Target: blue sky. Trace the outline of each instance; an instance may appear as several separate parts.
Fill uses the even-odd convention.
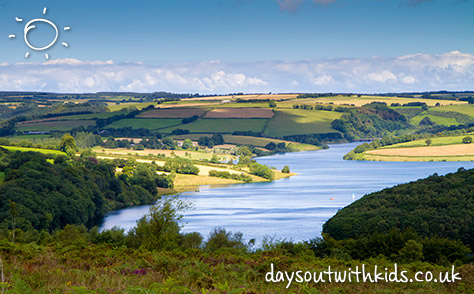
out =
[[[0,44],[1,48],[0,90],[42,90],[79,92],[100,90],[171,91],[211,92],[256,91],[299,91],[370,92],[454,89],[462,90],[473,84],[474,22],[474,1],[442,0],[194,0],[95,1],[85,0],[78,1],[0,0]],[[41,17],[52,20],[60,28],[59,42],[48,51],[36,52],[28,49],[23,40],[23,26],[28,20]],[[34,44],[47,44],[52,32],[50,28],[39,26],[29,34]],[[68,42],[69,48],[61,47],[60,42]],[[51,58],[47,63],[43,53],[48,53]],[[66,73],[70,73],[71,80],[63,80]],[[15,17],[24,18],[22,23],[15,22]],[[23,56],[28,51],[32,51],[28,60]],[[67,32],[60,30],[66,26],[73,28]],[[8,39],[9,34],[17,34],[16,39]],[[43,7],[48,7],[47,14],[43,16]],[[51,70],[63,76],[50,75]]]

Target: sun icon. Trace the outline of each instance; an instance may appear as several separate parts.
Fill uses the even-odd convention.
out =
[[[38,19],[33,19],[27,22],[24,28],[24,40],[26,45],[31,49],[35,51],[43,51],[48,49],[56,43],[58,39],[59,33],[58,27],[51,21],[47,19],[41,18],[36,18]],[[31,44],[28,38],[28,35],[30,31],[36,28],[36,23],[43,23],[48,25],[52,27],[55,31],[55,35],[52,41],[48,44],[42,47],[36,47]],[[20,23],[23,22],[23,19],[16,17],[15,20]],[[65,42],[60,43],[66,48],[68,48],[69,44]],[[47,7],[43,7],[43,15],[46,15],[47,11]],[[12,34],[8,36],[11,39],[15,39],[17,35]],[[25,55],[25,58],[28,58],[30,56],[30,52],[28,50]],[[71,28],[69,27],[64,27],[63,30],[68,32]],[[49,55],[45,52],[45,59],[49,61]]]

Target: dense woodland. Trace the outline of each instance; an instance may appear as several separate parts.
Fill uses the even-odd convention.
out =
[[[114,164],[97,161],[95,157],[86,155],[76,159],[70,159],[66,156],[58,156],[53,160],[40,153],[32,152],[10,152],[2,148],[0,152],[0,172],[4,173],[5,177],[0,187],[1,202],[0,207],[0,226],[5,229],[15,227],[24,230],[34,229],[52,231],[63,228],[67,224],[82,224],[90,228],[101,220],[108,211],[132,205],[149,204],[157,199],[157,187],[172,187],[172,182],[168,177],[158,175],[151,165],[138,165],[129,173],[116,176]]]
[[[474,250],[474,170],[467,170],[461,169],[457,172],[442,177],[435,174],[427,178],[410,183],[397,186],[364,196],[364,197],[339,211],[336,215],[325,223],[322,231],[337,240],[363,238],[375,233],[382,233],[387,232],[394,228],[405,230],[411,227],[420,237],[428,237],[445,238],[453,240],[459,240]]]

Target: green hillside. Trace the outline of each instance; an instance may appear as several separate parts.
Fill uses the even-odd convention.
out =
[[[443,176],[434,175],[424,179],[387,189],[367,195],[350,205],[342,209],[323,225],[323,232],[338,240],[352,238],[356,239],[366,237],[374,233],[385,233],[394,228],[402,230],[410,228],[414,229],[418,235],[426,237],[437,237],[460,240],[474,249],[474,170],[467,170],[461,169],[457,172]]]

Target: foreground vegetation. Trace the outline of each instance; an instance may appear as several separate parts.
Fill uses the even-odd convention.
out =
[[[263,250],[251,251],[232,234],[218,230],[212,234],[202,248],[181,248],[170,251],[155,249],[151,250],[131,248],[120,244],[120,234],[115,231],[100,233],[93,231],[88,233],[78,227],[68,227],[50,237],[44,234],[42,241],[29,243],[12,243],[4,239],[0,241],[5,281],[2,286],[6,293],[210,293],[397,293],[468,293],[474,286],[474,267],[468,264],[455,267],[455,271],[460,273],[461,281],[456,283],[346,283],[294,283],[286,289],[287,282],[273,283],[265,281],[265,276],[273,264],[276,269],[283,271],[325,271],[330,264],[332,270],[344,270],[365,264],[368,269],[376,266],[393,270],[393,262],[381,256],[367,260],[350,260],[336,256],[316,257],[310,245],[281,242],[270,244]],[[419,261],[409,262],[398,263],[398,271],[406,270],[412,273],[418,271],[431,271],[436,275],[440,272],[451,271],[451,266],[435,265]]]

